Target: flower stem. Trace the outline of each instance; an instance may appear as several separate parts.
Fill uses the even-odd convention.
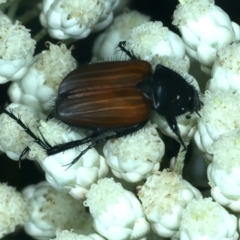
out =
[[[15,19],[15,15],[17,10],[20,3],[20,1],[18,0],[19,1],[14,1],[14,3],[10,5],[9,9],[8,10],[6,15],[12,20],[14,21]]]
[[[18,20],[24,25],[36,17],[38,17],[40,13],[40,10],[37,4],[30,10],[25,12],[22,16],[18,17]]]
[[[45,28],[43,28],[32,38],[38,42],[43,38],[45,37],[47,33],[47,29]]]
[[[63,41],[62,41],[65,45],[69,47],[69,45],[71,45],[77,41],[76,39],[71,38]]]

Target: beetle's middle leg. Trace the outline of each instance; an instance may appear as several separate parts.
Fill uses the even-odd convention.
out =
[[[91,141],[91,144],[89,145],[69,164],[70,166],[77,162],[86,152],[100,143],[111,139],[118,138],[131,134],[139,130],[145,126],[147,124],[148,120],[137,124],[112,130],[107,130],[95,138],[94,137]],[[76,145],[75,147],[76,147],[80,145]]]

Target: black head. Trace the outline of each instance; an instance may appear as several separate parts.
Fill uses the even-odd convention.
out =
[[[144,93],[146,97],[151,99],[153,103],[153,108],[157,113],[165,118],[171,130],[175,133],[179,140],[182,145],[186,148],[184,143],[181,137],[176,118],[184,114],[189,113],[187,116],[189,117],[191,113],[195,112],[199,115],[198,111],[201,109],[202,103],[199,97],[199,93],[196,88],[179,74],[171,69],[163,66],[159,64],[157,65],[152,77],[152,78],[140,83],[135,86],[139,89]]]

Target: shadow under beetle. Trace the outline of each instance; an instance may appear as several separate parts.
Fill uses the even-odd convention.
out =
[[[125,42],[120,42],[118,46],[131,60],[125,61],[100,62],[82,66],[68,74],[63,80],[59,87],[55,108],[50,116],[56,115],[59,120],[71,126],[86,128],[93,130],[91,135],[81,140],[72,141],[52,146],[45,139],[41,140],[17,117],[13,113],[3,109],[1,111],[7,114],[17,122],[39,145],[45,149],[48,156],[53,155],[84,144],[90,143],[70,164],[74,164],[84,154],[90,149],[101,142],[133,133],[144,127],[148,121],[152,110],[165,118],[169,126],[185,149],[186,147],[181,137],[176,118],[181,115],[188,113],[198,112],[203,104],[200,100],[198,91],[180,75],[174,71],[159,64],[156,67],[153,73],[150,64],[146,61],[138,60],[132,52],[128,51],[125,47]],[[28,147],[21,153],[20,160],[29,149]]]

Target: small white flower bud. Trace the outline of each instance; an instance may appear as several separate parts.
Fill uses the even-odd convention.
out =
[[[202,117],[198,119],[198,128],[194,136],[195,141],[199,149],[204,153],[210,161],[212,159],[211,154],[211,146],[221,135],[236,129],[240,129],[240,119],[237,113],[240,108],[240,95],[236,93],[229,91],[223,94],[222,92],[214,92],[206,91],[204,95],[203,102],[203,107],[200,113]]]
[[[75,200],[70,196],[65,193],[58,192],[51,187],[45,180],[36,185],[31,185],[27,187],[23,190],[23,194],[28,201],[28,203],[30,210],[30,216],[27,222],[25,223],[24,228],[28,234],[36,239],[48,239],[54,236],[57,228],[68,229],[73,229],[77,232],[82,233],[93,232],[92,223],[92,219],[90,214],[86,213],[84,207],[82,203]]]
[[[9,81],[15,81],[19,80],[23,77],[27,70],[32,60],[35,47],[35,40],[31,39],[31,37],[28,29],[27,29],[17,21],[13,24],[6,22],[4,24],[0,24],[0,40],[1,38],[0,47],[0,83],[5,83]]]
[[[180,225],[179,235],[181,240],[189,240],[198,239],[213,240],[226,239],[237,240],[239,235],[237,231],[237,218],[233,215],[229,214],[224,208],[217,203],[213,202],[211,198],[202,199],[196,200],[195,199],[189,203],[186,209],[183,213]]]
[[[178,62],[185,61],[186,56],[185,55],[185,49],[184,44],[180,37],[176,34],[168,29],[168,28],[163,26],[162,22],[154,21],[156,22],[146,22],[140,25],[135,27],[131,30],[129,39],[127,39],[127,43],[126,48],[131,50],[139,58],[151,62],[155,62],[159,63],[158,59],[165,58],[173,59],[177,59],[176,64],[178,64]]]
[[[137,182],[147,177],[151,171],[159,169],[161,160],[164,154],[165,150],[165,146],[158,133],[156,129],[156,125],[149,122],[145,127],[135,133],[119,138],[113,140],[109,140],[105,145],[103,149],[104,155],[110,168],[115,177],[122,178],[129,182]]]
[[[43,8],[40,17],[41,24],[48,29],[50,36],[57,39],[62,39],[62,40],[71,38],[78,39],[85,38],[94,30],[100,31],[110,24],[113,18],[113,7],[117,7],[114,3],[119,1],[111,0],[70,0],[72,1],[64,0],[43,0]]]
[[[231,209],[231,210],[236,212],[240,212],[240,178],[239,174],[240,168],[240,158],[239,160],[240,152],[239,146],[240,142],[240,131],[235,131],[227,134],[222,135],[217,141],[213,143],[212,150],[213,157],[212,161],[208,167],[208,175],[209,183],[211,187],[211,194],[214,199],[220,204]]]
[[[98,181],[97,184],[93,184],[89,190],[86,195],[87,199],[84,203],[84,205],[89,207],[90,212],[94,219],[94,226],[95,230],[103,236],[110,240],[130,240],[128,239],[136,240],[145,239],[149,231],[149,225],[144,216],[144,214],[140,203],[133,193],[123,189],[120,183],[116,183],[112,180],[114,179],[106,178]]]
[[[191,201],[196,198],[201,198],[201,194],[199,191],[186,181],[181,178],[183,177],[176,173],[165,170],[161,172],[155,172],[149,176],[143,186],[139,187],[140,189],[138,195],[142,203],[143,209],[147,219],[150,223],[151,229],[160,236],[170,238],[176,236],[179,229],[180,220],[183,213],[187,205]]]
[[[216,50],[224,45],[240,39],[239,26],[235,23],[231,22],[229,17],[222,9],[215,5],[213,0],[188,0],[183,4],[179,4],[176,9],[174,13],[174,18],[173,23],[179,30],[182,36],[184,42],[186,46],[186,50],[190,56],[199,61],[201,65],[202,70],[206,73],[210,75],[211,69],[213,64],[216,57]]]
[[[14,232],[15,228],[20,225],[23,225],[26,221],[29,215],[29,211],[28,207],[27,202],[23,197],[21,193],[17,192],[15,188],[8,186],[6,185],[8,184],[1,183],[0,186],[0,200],[1,198],[0,210],[1,214],[0,215],[0,238],[2,238],[7,234]]]
[[[115,18],[112,24],[103,33],[98,36],[94,43],[93,50],[93,57],[97,59],[121,59],[125,57],[124,55],[117,46],[120,41],[125,41],[129,39],[130,31],[132,28],[141,24],[144,22],[150,21],[149,17],[140,13],[136,11],[125,11],[125,12]]]
[[[239,67],[240,57],[240,42],[236,42],[222,48],[217,51],[217,56],[214,63],[212,71],[212,77],[209,81],[207,88],[211,91],[216,91],[220,90],[226,92],[224,91],[229,91],[240,92],[240,71]]]

